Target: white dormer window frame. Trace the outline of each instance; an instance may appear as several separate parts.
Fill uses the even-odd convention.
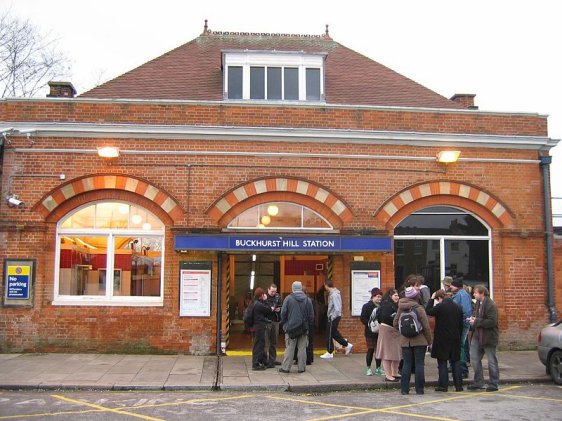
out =
[[[236,50],[236,51],[222,51],[224,100],[260,101],[292,101],[325,102],[324,85],[324,67],[326,53],[316,53]],[[238,85],[236,91],[230,91],[229,80]],[[295,75],[296,70],[296,76],[297,86],[290,82]],[[298,90],[298,99],[294,95]],[[269,80],[270,76],[276,80]]]

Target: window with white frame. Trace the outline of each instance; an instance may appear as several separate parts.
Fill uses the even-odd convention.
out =
[[[224,99],[236,100],[300,101],[324,101],[324,60],[325,54],[305,54],[298,52],[288,52],[232,51],[223,52],[224,84]]]
[[[163,277],[164,225],[159,219],[145,209],[129,203],[113,201],[91,203],[74,211],[61,220],[57,227],[56,274],[54,305],[163,305]]]
[[[400,287],[407,276],[412,273],[417,273],[423,275],[425,279],[425,284],[429,286],[432,292],[441,288],[441,281],[445,275],[461,279],[465,285],[473,286],[477,284],[483,284],[491,290],[492,283],[491,274],[491,240],[490,229],[476,216],[462,209],[448,206],[432,206],[417,211],[408,216],[397,225],[394,232],[395,255],[395,286]]]

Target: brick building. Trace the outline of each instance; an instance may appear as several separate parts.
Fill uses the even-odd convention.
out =
[[[545,243],[544,174],[548,172],[548,152],[558,142],[548,138],[546,115],[480,111],[474,104],[474,95],[460,94],[448,99],[333,41],[327,33],[319,36],[213,32],[206,28],[200,37],[76,98],[71,84],[54,82],[46,99],[4,99],[0,104],[3,160],[0,213],[0,245],[3,305],[0,311],[0,349],[4,351],[61,351],[214,353],[222,340],[229,349],[245,348],[248,339],[239,324],[249,290],[274,283],[287,295],[294,280],[302,280],[321,315],[323,296],[318,291],[326,278],[332,276],[343,295],[344,311],[341,328],[361,351],[364,333],[356,314],[372,286],[399,287],[408,273],[422,273],[433,291],[445,275],[461,277],[467,285],[486,283],[499,307],[503,345],[524,346],[534,343],[537,331],[549,319],[547,257]],[[454,163],[437,162],[442,152],[461,152]],[[114,147],[115,157],[101,157],[102,147]]]

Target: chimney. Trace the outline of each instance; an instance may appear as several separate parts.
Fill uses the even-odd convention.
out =
[[[47,97],[54,97],[73,98],[77,93],[74,87],[71,82],[57,81],[49,81],[48,84],[50,88],[50,91]]]
[[[466,108],[469,109],[478,109],[478,107],[474,105],[474,99],[476,95],[474,94],[454,94],[450,99],[455,102],[460,104]]]

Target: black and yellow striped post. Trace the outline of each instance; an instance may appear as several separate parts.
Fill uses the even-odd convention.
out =
[[[225,327],[223,340],[225,343],[225,348],[228,348],[229,342],[229,337],[231,324],[230,317],[230,294],[231,276],[230,257],[231,256],[227,255],[225,271],[226,275],[225,290],[226,288],[225,295],[226,308],[225,321]]]

